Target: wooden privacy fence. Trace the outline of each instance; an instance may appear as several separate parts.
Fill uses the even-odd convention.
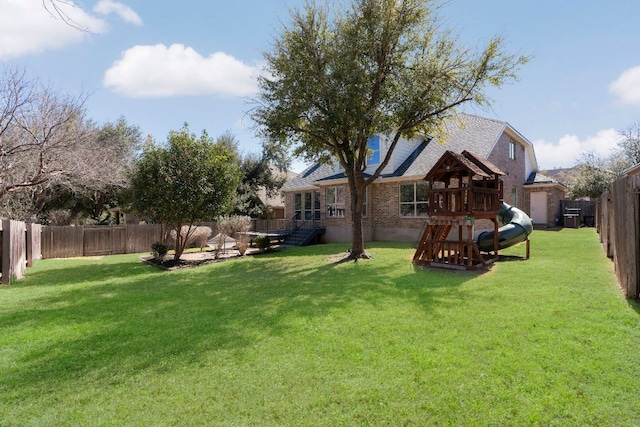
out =
[[[616,275],[620,285],[628,298],[639,299],[640,293],[640,175],[622,177],[610,184],[609,189],[597,201],[597,230],[606,253],[613,261]]]
[[[125,225],[101,226],[42,226],[42,257],[46,259],[53,258],[61,258],[131,253],[150,252],[152,244],[162,240],[163,230],[162,225],[152,224],[142,224],[134,225],[129,224]],[[279,220],[255,220],[252,224],[254,231],[264,231],[276,229],[282,225]],[[217,227],[215,222],[205,222],[198,225],[210,227],[214,236],[217,232]]]
[[[25,275],[26,268],[32,266],[34,259],[47,258],[60,258],[150,252],[152,244],[162,239],[164,229],[161,225],[150,224],[103,226],[44,226],[11,220],[0,220],[0,261],[1,273],[0,282],[6,284]],[[273,220],[267,221],[253,221],[253,231],[265,231],[275,229],[282,226],[282,221]],[[217,230],[215,221],[198,224],[210,227],[215,235]]]
[[[112,226],[42,226],[42,257],[46,259],[51,258],[61,258],[147,252],[151,250],[151,245],[155,242],[162,240],[162,226],[154,224],[131,225]]]

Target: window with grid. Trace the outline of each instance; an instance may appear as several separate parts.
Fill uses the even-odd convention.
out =
[[[313,192],[294,193],[294,209],[295,219],[300,221],[303,220],[307,221],[311,220],[318,221],[320,220],[320,194],[317,190]]]
[[[326,188],[326,214],[328,218],[341,218],[345,217],[345,211],[346,193],[345,186],[331,186]]]
[[[400,184],[400,217],[424,217],[428,216],[428,182],[420,182],[416,183]]]

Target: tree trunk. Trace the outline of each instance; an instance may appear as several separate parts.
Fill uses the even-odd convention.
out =
[[[352,233],[352,245],[349,258],[355,260],[360,258],[367,257],[365,251],[364,242],[363,221],[362,217],[365,187],[364,178],[361,171],[348,171],[347,176],[349,185],[351,200],[350,204]]]
[[[182,224],[181,224],[174,229],[176,235],[174,243],[174,251],[175,249],[174,257],[174,261],[178,262],[181,256],[184,251],[185,245],[185,238],[182,234]]]

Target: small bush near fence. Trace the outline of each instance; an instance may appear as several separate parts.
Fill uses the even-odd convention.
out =
[[[164,244],[161,242],[156,242],[151,245],[152,253],[153,256],[156,261],[161,262],[164,258],[166,255],[168,251],[168,247]]]
[[[254,239],[254,243],[256,247],[262,251],[264,251],[268,250],[271,246],[271,240],[268,236],[263,234],[258,236]]]

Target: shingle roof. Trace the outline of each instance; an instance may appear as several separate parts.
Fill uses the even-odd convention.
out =
[[[430,144],[428,149],[424,151],[406,171],[404,176],[425,176],[447,150],[460,153],[465,150],[473,151],[484,159],[488,157],[507,124],[504,122],[466,114],[459,114],[456,119],[452,119],[445,123],[445,134]]]
[[[311,165],[304,170],[297,176],[284,184],[282,188],[283,191],[294,189],[300,189],[313,187],[315,182],[334,174],[334,169],[333,165],[316,163]]]
[[[506,122],[481,117],[467,114],[458,114],[457,118],[448,120],[445,124],[443,134],[439,138],[428,139],[417,146],[410,156],[391,174],[381,175],[381,178],[400,177],[424,177],[447,150],[459,153],[466,150],[471,151],[484,162],[491,152],[497,141],[507,126]],[[321,164],[313,164],[284,186],[283,190],[299,189],[313,187],[315,182],[322,180],[335,179],[341,178],[335,172],[335,168],[331,165]],[[495,166],[491,166],[499,171]]]
[[[483,158],[475,152],[464,150],[462,153],[463,156],[471,161],[481,168],[485,173],[492,175],[505,175],[503,171],[494,164],[488,160]]]
[[[567,187],[565,185],[554,179],[544,175],[539,172],[532,172],[529,176],[527,180],[524,185],[547,184],[555,184],[560,186]]]

